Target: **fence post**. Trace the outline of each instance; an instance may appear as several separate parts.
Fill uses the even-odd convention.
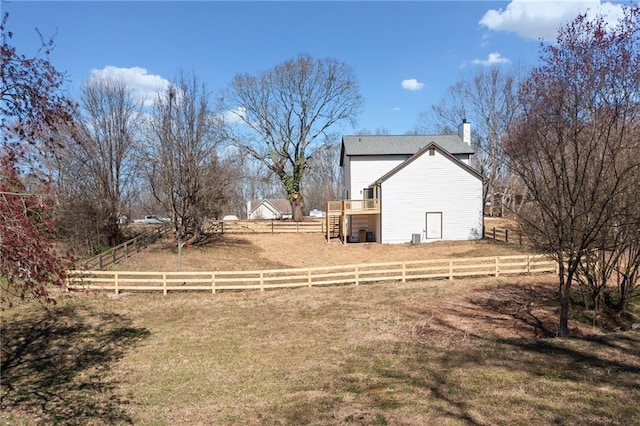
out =
[[[212,294],[215,294],[216,292],[216,284],[215,273],[212,273],[212,278],[211,276],[212,282]]]
[[[124,242],[124,258],[127,259],[128,257],[128,251],[127,242]]]
[[[406,283],[406,263],[404,262],[402,262],[402,283]]]
[[[499,275],[499,256],[496,256],[495,259],[495,277],[498,277]]]
[[[264,272],[261,271],[260,274],[260,290],[263,291],[264,291]]]
[[[271,224],[271,233],[274,234],[274,222],[272,219]]]
[[[116,271],[116,273],[114,273],[114,282],[115,294],[118,295],[119,293],[119,275]]]
[[[103,258],[102,254],[99,254],[99,268],[101,271],[104,267],[103,262]]]
[[[118,249],[114,248],[110,251],[112,251],[112,264],[115,264],[116,262],[117,252],[116,254],[117,250]]]
[[[357,287],[359,284],[359,266],[356,265],[355,268],[355,283]]]
[[[165,273],[163,273],[163,295],[167,296],[167,274]]]
[[[496,240],[496,229],[494,226],[492,229],[493,239],[495,243]]]
[[[519,241],[519,245],[522,245],[522,234],[520,231],[518,234]]]
[[[509,233],[508,229],[505,229],[505,243],[508,243],[508,231]]]
[[[296,222],[296,233],[300,232],[299,231],[299,222]]]
[[[449,260],[449,279],[451,282],[454,278],[453,271],[453,260]]]
[[[312,286],[312,275],[311,268],[309,268],[308,271],[308,287],[311,288]]]

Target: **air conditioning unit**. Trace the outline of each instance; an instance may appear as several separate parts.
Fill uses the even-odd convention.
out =
[[[411,244],[415,245],[416,244],[420,244],[421,242],[421,234],[412,234],[411,243]]]

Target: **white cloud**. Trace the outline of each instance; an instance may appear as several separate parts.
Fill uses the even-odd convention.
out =
[[[490,29],[516,33],[526,38],[537,39],[543,39],[549,41],[555,40],[559,28],[572,20],[580,13],[587,12],[587,16],[592,17],[598,14],[607,15],[609,24],[614,24],[622,15],[622,5],[609,2],[602,3],[601,0],[568,0],[552,2],[548,0],[512,0],[505,9],[487,11],[478,23]]]
[[[490,45],[490,41],[489,40],[491,36],[487,33],[486,33],[482,35],[482,40],[480,44],[481,49],[482,48],[485,48],[489,46]]]
[[[477,59],[473,60],[472,63],[477,65],[490,66],[510,62],[508,58],[502,57],[501,53],[495,52],[491,52],[485,60]]]
[[[225,123],[232,124],[236,124],[243,123],[246,116],[246,107],[238,107],[233,110],[226,111],[222,113],[222,117]]]
[[[403,89],[407,90],[416,91],[421,90],[424,86],[424,84],[419,82],[415,79],[406,79],[402,81],[401,85]]]
[[[107,66],[101,69],[92,69],[90,75],[89,82],[104,79],[113,79],[123,81],[143,103],[146,106],[151,106],[155,100],[158,91],[164,89],[170,85],[169,81],[158,75],[151,74],[144,68],[139,67],[123,68],[112,66]]]

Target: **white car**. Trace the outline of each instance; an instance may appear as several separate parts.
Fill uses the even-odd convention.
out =
[[[143,219],[138,219],[134,220],[134,223],[143,224],[157,224],[169,222],[172,220],[170,218],[162,217],[155,215],[148,215]]]
[[[321,218],[326,217],[326,212],[322,211],[318,209],[312,209],[309,214],[309,217],[316,218]]]

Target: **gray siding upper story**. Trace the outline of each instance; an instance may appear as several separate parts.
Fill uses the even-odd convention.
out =
[[[459,158],[466,156],[466,158],[474,152],[469,144],[465,143],[458,134],[449,134],[445,135],[365,135],[343,136],[342,143],[340,164],[342,167],[347,156],[380,155],[412,155],[416,153],[421,149],[433,142],[451,154]]]

